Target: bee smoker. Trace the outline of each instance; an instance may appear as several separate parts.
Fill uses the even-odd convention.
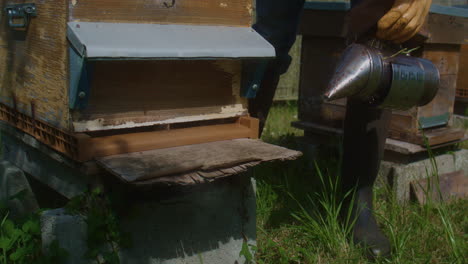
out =
[[[325,94],[325,100],[329,101],[347,97],[356,98],[381,108],[405,110],[415,106],[422,106],[428,104],[435,96],[438,90],[440,78],[439,72],[433,63],[428,60],[401,54],[385,54],[382,50],[361,44],[351,44],[345,51],[339,61]]]

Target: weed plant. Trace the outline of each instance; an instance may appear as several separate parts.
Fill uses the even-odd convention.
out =
[[[27,216],[22,219],[17,219],[13,220],[9,218],[10,214],[7,204],[8,201],[0,201],[0,264],[39,264],[62,263],[65,261],[68,256],[68,252],[60,248],[57,241],[52,242],[47,251],[46,255],[42,249],[39,213],[34,214]],[[16,199],[22,199],[24,192],[20,192],[9,199]]]
[[[353,193],[343,194],[338,190],[339,160],[340,155],[339,146],[320,150],[323,155],[314,158],[307,155],[296,161],[288,163],[276,163],[263,165],[254,170],[254,175],[257,181],[257,230],[256,262],[260,264],[307,263],[372,263],[365,256],[364,250],[353,244],[350,238],[353,219],[349,216],[340,216],[343,200]],[[378,221],[392,244],[392,256],[387,259],[376,259],[374,263],[466,263],[468,248],[468,225],[467,200],[463,199],[441,202],[436,199],[428,199],[422,204],[411,202],[403,205],[397,201],[391,187],[382,183],[374,190],[375,212]],[[302,133],[289,127],[291,122],[297,117],[295,104],[282,104],[274,106],[269,117],[263,139],[269,142],[289,147],[298,147],[297,136]],[[432,166],[426,172],[432,181],[438,182],[437,165],[432,158]],[[337,139],[336,146],[341,145]],[[346,221],[339,221],[340,217]]]

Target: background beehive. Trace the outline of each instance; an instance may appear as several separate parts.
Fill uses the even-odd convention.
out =
[[[299,101],[299,117],[301,121],[314,123],[334,128],[342,128],[345,113],[345,99],[329,103],[322,103],[321,97],[327,86],[335,65],[345,47],[344,32],[345,18],[347,7],[343,5],[327,9],[310,9],[305,11],[300,32],[303,36],[300,92]],[[420,130],[420,124],[423,124],[423,128],[440,127],[450,127],[455,98],[457,76],[459,67],[460,44],[466,41],[464,26],[468,22],[466,18],[436,13],[430,13],[425,29],[429,32],[429,39],[418,51],[419,55],[432,61],[438,68],[441,74],[441,86],[435,99],[428,105],[421,107],[415,107],[407,111],[393,111],[390,129],[390,137],[396,139],[423,145],[424,137]],[[463,136],[463,131],[449,130],[432,135],[426,134],[429,138],[429,144],[439,144],[444,142],[458,139]]]

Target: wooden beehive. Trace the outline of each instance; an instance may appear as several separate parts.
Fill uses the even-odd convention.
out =
[[[248,116],[247,99],[241,96],[243,82],[252,85],[241,78],[243,60],[261,61],[274,55],[274,49],[251,29],[253,10],[253,0],[222,1],[218,0],[131,0],[64,0],[44,1],[32,0],[25,2],[35,4],[37,15],[30,17],[29,27],[17,29],[9,27],[9,18],[6,11],[0,14],[0,113],[1,119],[32,135],[52,148],[80,161],[90,160],[94,157],[235,138],[258,138],[258,121]],[[22,0],[4,0],[0,6],[3,11],[15,4],[24,4]],[[22,18],[14,17],[13,22],[21,24]]]
[[[450,127],[454,107],[460,48],[460,44],[466,43],[466,14],[454,12],[459,10],[434,6],[425,27],[429,34],[429,38],[419,52],[421,56],[430,60],[438,67],[441,75],[441,86],[435,99],[428,105],[421,107],[415,107],[407,111],[393,111],[390,129],[390,137],[396,139],[416,144],[425,145],[424,137],[428,138],[430,146],[459,139],[464,136],[464,131],[457,130]],[[346,12],[350,6],[345,3],[331,5],[323,3],[324,4],[309,4],[310,8],[304,12],[301,33],[303,37],[299,119],[303,122],[310,123],[335,129],[342,127],[346,108],[346,100],[340,100],[329,103],[321,103],[321,97],[327,86],[335,65],[346,45],[344,39]],[[426,129],[424,135],[420,128]]]

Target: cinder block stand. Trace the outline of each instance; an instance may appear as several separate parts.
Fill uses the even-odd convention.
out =
[[[124,185],[116,183],[116,179],[109,175],[100,177],[93,168],[74,163],[41,144],[26,134],[11,129],[7,126],[0,127],[2,138],[2,161],[0,165],[1,190],[9,190],[15,193],[17,188],[26,186],[30,190],[24,173],[28,175],[65,199],[69,199],[86,193],[87,186],[100,185],[112,178],[115,184],[121,187],[106,189],[114,194],[123,190],[124,208],[117,213],[118,220],[121,224],[123,232],[130,234],[131,247],[119,251],[121,263],[132,264],[138,263],[153,264],[221,264],[241,264],[246,262],[246,258],[241,254],[243,247],[256,244],[256,212],[255,183],[248,171],[240,174],[190,186],[175,187],[167,194],[161,189],[154,188],[128,191]],[[85,217],[68,215],[64,210],[59,208],[42,213],[41,224],[44,250],[51,243],[56,240],[60,246],[70,253],[70,258],[67,264],[76,264],[95,263],[82,257],[87,250],[87,223]],[[32,203],[30,211],[37,209],[37,204]],[[24,203],[20,208],[27,208]]]
[[[417,161],[403,164],[387,161],[382,162],[380,172],[380,177],[390,182],[398,202],[404,203],[409,201],[411,197],[410,194],[411,189],[410,188],[412,182],[431,177],[441,176],[458,172],[462,172],[468,178],[468,150],[462,149],[463,150],[454,151],[447,154],[439,155],[433,158],[437,167],[436,169],[432,163],[431,158],[427,158]]]
[[[410,192],[410,186],[412,182],[425,179],[437,175],[440,177],[451,174],[458,173],[468,177],[468,150],[454,148],[455,143],[450,143],[443,146],[438,146],[433,149],[434,153],[439,153],[434,156],[429,155],[427,149],[417,145],[392,139],[387,139],[385,156],[381,164],[377,185],[386,184],[390,185],[398,202],[403,203],[407,202],[411,199]],[[331,146],[339,148],[339,138],[343,135],[341,130],[336,129],[327,131],[321,130],[322,134],[309,131],[305,131],[305,137],[300,140],[301,150],[305,153],[312,157],[320,155],[320,145]],[[437,173],[431,161],[434,160],[437,167]]]

